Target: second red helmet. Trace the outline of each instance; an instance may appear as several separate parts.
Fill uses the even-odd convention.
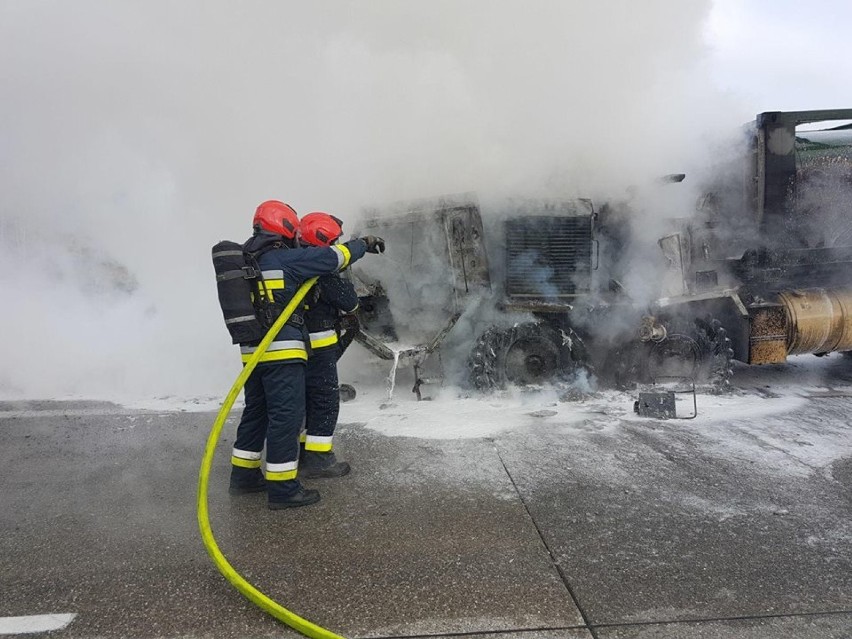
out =
[[[342,221],[339,219],[325,212],[312,212],[302,217],[300,224],[300,234],[301,242],[312,246],[327,247],[333,244],[342,234]]]
[[[255,228],[259,226],[263,230],[283,236],[289,239],[294,238],[299,228],[299,219],[294,209],[287,204],[277,200],[269,200],[260,204],[257,208],[253,221],[253,225]]]

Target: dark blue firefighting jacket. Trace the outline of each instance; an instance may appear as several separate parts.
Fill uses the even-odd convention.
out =
[[[352,282],[336,274],[321,276],[315,286],[316,294],[311,297],[305,316],[305,322],[309,335],[312,350],[320,350],[334,347],[338,342],[338,334],[336,328],[336,323],[341,313],[351,313],[358,309],[359,300]]]
[[[264,282],[264,289],[272,295],[276,305],[282,309],[291,299],[303,282],[312,277],[336,273],[362,257],[366,251],[366,243],[359,239],[325,248],[314,247],[298,248],[274,248],[267,250],[270,244],[279,241],[280,237],[261,232],[252,237],[244,246],[244,250],[255,253],[264,250],[257,259]],[[289,323],[282,328],[259,361],[266,362],[298,363],[307,361],[307,351],[304,339],[306,334],[299,326]],[[241,344],[242,361],[246,363],[256,348],[256,344]]]

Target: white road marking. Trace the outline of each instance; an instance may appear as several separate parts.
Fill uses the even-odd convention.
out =
[[[0,617],[0,635],[21,634],[52,631],[63,629],[76,617],[76,613],[64,613],[60,614],[52,614],[9,617]]]

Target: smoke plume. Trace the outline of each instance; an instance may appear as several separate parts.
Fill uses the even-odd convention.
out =
[[[517,194],[617,198],[663,174],[703,165],[708,139],[741,123],[742,115],[707,85],[702,34],[710,1],[687,2],[611,0],[597,3],[432,0],[428,2],[359,1],[297,2],[200,0],[127,2],[36,0],[0,3],[0,66],[5,92],[0,108],[0,278],[5,299],[0,394],[15,397],[83,396],[114,399],[221,394],[240,367],[217,306],[209,248],[219,239],[245,240],[255,205],[269,197],[287,201],[301,213],[324,209],[352,222],[363,205],[466,191],[498,196]],[[649,220],[672,212],[649,209]]]

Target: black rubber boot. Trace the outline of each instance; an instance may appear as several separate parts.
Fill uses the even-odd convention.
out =
[[[348,462],[338,462],[333,452],[329,452],[325,453],[306,450],[300,462],[298,473],[300,478],[312,479],[317,478],[333,478],[345,476],[350,472],[351,468]]]
[[[269,500],[268,505],[269,509],[275,510],[305,506],[313,504],[320,500],[320,495],[319,491],[311,489],[306,489],[300,486],[298,490],[291,495],[284,499]]]
[[[262,472],[260,469],[249,469],[233,466],[230,480],[229,493],[233,495],[240,495],[265,491],[267,488],[267,484]]]

